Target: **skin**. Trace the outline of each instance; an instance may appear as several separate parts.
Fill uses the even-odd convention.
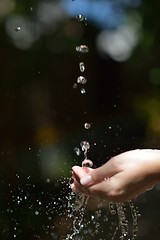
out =
[[[134,150],[122,153],[112,158],[106,163],[102,166],[98,168],[94,169],[88,167],[84,167],[74,166],[72,169],[72,175],[74,182],[71,187],[73,191],[82,193],[89,196],[96,197],[110,201],[119,202],[123,202],[127,201],[136,197],[140,194],[151,188],[156,184],[160,182],[160,150],[142,149],[144,150]]]

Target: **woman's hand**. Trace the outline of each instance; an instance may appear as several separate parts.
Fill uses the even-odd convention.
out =
[[[111,201],[120,202],[124,202],[133,198],[134,198],[141,193],[151,188],[152,186],[160,181],[160,150],[155,150],[145,149],[143,150],[134,150],[123,153],[112,158],[104,165],[96,169],[91,169],[93,168],[75,166],[72,168],[73,172],[74,183],[71,186],[72,190],[80,192],[90,196],[93,196],[105,199]]]

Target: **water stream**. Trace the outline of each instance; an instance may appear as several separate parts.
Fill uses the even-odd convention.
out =
[[[99,201],[94,211],[88,211],[88,206],[91,198],[79,193],[73,193],[72,191],[69,200],[68,205],[71,209],[69,216],[72,218],[72,222],[71,233],[67,234],[66,240],[73,239],[92,239],[94,238],[102,240],[109,239],[114,240],[118,239],[123,240],[136,240],[138,232],[138,218],[140,215],[132,200],[124,204],[118,203],[107,203],[104,201]],[[84,155],[84,159],[82,167],[92,167],[92,162],[88,159],[87,154],[90,148],[90,144],[86,139],[80,142],[81,150],[77,147],[74,150],[79,157],[82,150]],[[84,85],[88,82],[85,76],[80,75],[77,79],[77,83],[73,84],[73,88],[76,88],[80,85]],[[88,46],[84,44],[79,44],[81,45],[76,46],[76,51],[81,54],[85,54],[89,52]],[[82,60],[79,64],[79,67],[81,74],[85,72],[86,68],[85,64]],[[79,22],[86,22],[87,18],[80,14],[75,18]],[[83,124],[85,129],[91,129],[91,124],[87,122]],[[86,93],[86,91],[84,87],[80,89],[82,95]],[[108,229],[106,233],[105,232],[106,226]]]

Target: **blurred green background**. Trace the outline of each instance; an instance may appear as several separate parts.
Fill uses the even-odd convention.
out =
[[[88,157],[94,161],[95,166],[99,166],[112,156],[124,151],[139,148],[159,148],[160,136],[160,28],[159,1],[121,0],[112,1],[106,0],[46,0],[0,0],[0,137],[0,239],[4,240],[19,239],[46,239],[65,239],[65,235],[70,231],[69,221],[62,213],[67,207],[67,199],[63,199],[70,192],[67,182],[62,184],[63,178],[70,177],[72,164],[80,164],[83,159],[83,153],[76,154],[75,148],[80,152],[80,142],[84,140],[89,141],[91,146]],[[139,231],[138,240],[159,240],[160,231],[159,206],[160,195],[158,185],[153,190],[144,194],[137,199],[136,203],[139,207],[142,216],[139,222]],[[88,46],[89,52],[84,54],[76,51],[76,47],[84,44]],[[84,85],[77,84],[77,77],[81,75],[85,76],[88,82]],[[85,63],[85,71],[80,73],[79,62]],[[83,127],[85,123],[91,123],[91,128],[87,130]],[[89,236],[82,235],[80,239],[89,239]],[[104,233],[100,239],[108,239]],[[91,239],[99,239],[97,235]]]

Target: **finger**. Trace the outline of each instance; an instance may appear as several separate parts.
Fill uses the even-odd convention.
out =
[[[89,186],[95,184],[96,184],[111,177],[120,171],[120,169],[116,163],[116,159],[112,158],[112,159],[107,162],[107,163],[100,167],[96,169],[93,169],[89,174],[85,175],[82,174],[80,178],[80,183],[85,186]]]
[[[72,169],[72,174],[75,179],[80,183],[80,179],[86,176],[88,172],[89,174],[93,169],[86,167],[73,166]]]
[[[80,183],[75,180],[73,184],[70,185],[73,192],[78,193],[82,193],[86,195],[88,195],[88,189],[86,189],[80,184],[78,184]]]
[[[121,186],[121,183],[119,183],[119,180],[113,177],[112,179],[112,177],[105,180],[92,186],[88,187],[88,191],[90,196],[96,196],[101,199],[104,199],[109,201],[118,202],[123,202],[130,197],[124,190]]]

